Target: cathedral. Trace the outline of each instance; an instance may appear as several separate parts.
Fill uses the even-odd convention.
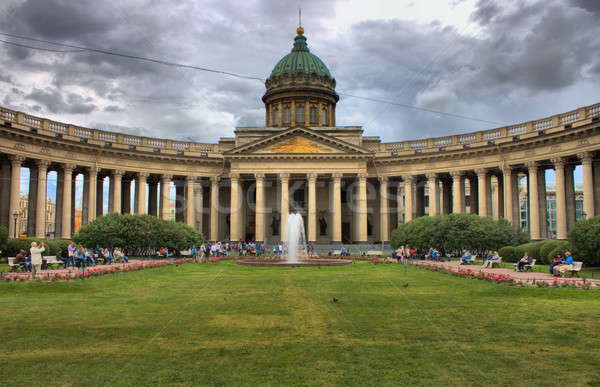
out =
[[[376,136],[365,136],[360,126],[336,126],[336,81],[325,63],[310,51],[303,28],[298,27],[291,52],[278,61],[264,85],[265,127],[236,127],[233,137],[223,137],[211,144],[144,137],[92,129],[55,121],[0,107],[0,223],[16,235],[15,215],[20,207],[21,168],[30,169],[27,235],[45,238],[50,220],[56,238],[71,238],[75,225],[76,202],[82,202],[81,215],[83,225],[108,212],[146,214],[184,222],[203,232],[206,240],[254,240],[271,244],[285,241],[286,219],[291,212],[303,215],[308,242],[325,245],[389,243],[392,229],[417,217],[465,212],[509,220],[516,228],[526,224],[532,240],[549,238],[546,204],[546,169],[555,170],[556,237],[564,240],[575,222],[574,168],[581,164],[583,179],[583,211],[589,218],[600,213],[600,103],[532,121],[477,132],[411,141],[383,142]],[[58,178],[54,218],[47,218],[48,173],[54,170]],[[526,212],[520,209],[518,184],[526,182]],[[83,196],[77,199],[76,177],[83,175]],[[108,184],[109,199],[105,209],[104,187]],[[176,194],[174,203],[170,193],[173,188]]]

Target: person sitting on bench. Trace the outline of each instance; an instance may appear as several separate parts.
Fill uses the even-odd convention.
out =
[[[472,256],[468,249],[464,254],[460,260],[459,264],[466,264],[472,260]]]
[[[565,272],[570,271],[573,269],[573,265],[574,261],[571,252],[565,252],[566,259],[565,259],[564,263],[555,267],[554,268],[554,273],[557,275],[564,275]]]
[[[485,262],[484,263],[483,268],[493,268],[494,263],[498,263],[502,260],[501,259],[497,251],[490,251],[486,258]]]
[[[552,276],[553,275],[555,274],[554,269],[556,267],[563,264],[565,262],[560,254],[555,254],[551,261],[551,263],[549,267],[549,272]]]
[[[527,251],[522,258],[518,261],[516,271],[523,271],[523,267],[527,265],[531,265],[532,261],[532,258],[528,255]]]

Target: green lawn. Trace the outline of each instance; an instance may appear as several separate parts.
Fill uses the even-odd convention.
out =
[[[518,288],[460,278],[403,265],[374,265],[362,262],[349,267],[317,268],[249,268],[222,262],[218,264],[187,264],[69,282],[0,283],[0,333],[0,385],[140,385],[163,384],[194,385],[489,385],[517,386],[600,385],[600,291]]]

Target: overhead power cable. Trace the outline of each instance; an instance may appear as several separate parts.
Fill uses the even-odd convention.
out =
[[[449,113],[426,108],[424,108],[406,104],[390,101],[375,98],[365,97],[344,93],[337,93],[340,95],[360,99],[402,107],[443,115],[458,118],[476,121],[491,124],[497,125],[501,125],[501,123],[486,120],[482,119],[464,116],[452,113]]]
[[[30,49],[61,53],[74,53],[89,52],[102,54],[153,63],[168,66],[202,71],[230,76],[242,79],[254,80],[264,82],[264,78],[246,75],[204,67],[179,63],[153,58],[144,57],[136,55],[122,53],[101,49],[92,48],[40,39],[2,32],[0,32],[0,35],[9,37],[69,48],[71,50],[59,50],[32,46],[19,43],[0,40],[1,43],[17,46]],[[462,119],[486,123],[496,125],[502,125],[499,123],[452,113],[445,112],[387,100],[360,96],[346,93],[338,93],[339,95],[380,103],[396,106]]]

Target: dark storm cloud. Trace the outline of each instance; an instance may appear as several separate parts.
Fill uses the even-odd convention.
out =
[[[599,2],[582,0],[478,1],[470,19],[478,28],[456,29],[441,22],[421,23],[404,19],[368,20],[349,27],[344,34],[331,33],[330,25],[335,19],[336,5],[345,1],[304,0],[302,4],[309,47],[328,64],[337,81],[338,91],[451,112],[501,122],[517,122],[595,102],[586,85],[597,85],[600,68],[598,35],[600,31],[593,15]],[[13,108],[54,114],[51,118],[135,134],[215,142],[219,136],[232,135],[234,126],[257,126],[264,123],[263,83],[92,53],[56,54],[0,45],[1,91],[5,96],[2,104]],[[164,2],[154,0],[98,1],[45,0],[42,7],[37,0],[14,0],[5,8],[0,4],[0,24],[10,32],[96,48],[218,69],[266,78],[277,61],[291,49],[297,18],[296,3],[269,0],[235,1],[220,0]],[[366,134],[382,136],[385,140],[398,140],[489,128],[489,124],[467,121],[352,98],[342,94],[337,116],[339,124],[366,125]],[[10,92],[12,86],[25,93]]]
[[[98,108],[92,102],[91,104],[92,98],[85,98],[77,94],[68,92],[63,93],[55,89],[48,88],[43,90],[34,88],[32,92],[24,97],[27,99],[37,102],[45,107],[49,113],[86,114],[94,111]]]
[[[572,0],[573,4],[586,10],[592,13],[599,14],[600,14],[600,1],[596,0]]]
[[[472,17],[473,20],[483,25],[484,25],[491,21],[494,17],[500,13],[500,7],[495,0],[479,0],[477,3],[475,12],[473,12]]]

